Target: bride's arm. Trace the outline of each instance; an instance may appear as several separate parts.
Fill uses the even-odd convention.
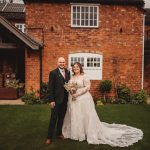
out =
[[[90,81],[87,76],[84,75],[83,78],[83,83],[84,87],[77,90],[76,94],[74,94],[74,97],[77,97],[84,94],[88,91],[90,90],[91,83],[90,82]]]

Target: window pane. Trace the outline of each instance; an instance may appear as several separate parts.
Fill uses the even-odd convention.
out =
[[[76,13],[73,13],[73,19],[76,19]]]
[[[85,7],[85,12],[88,13],[88,7]]]
[[[97,14],[94,14],[94,18],[96,21],[97,17]]]
[[[81,14],[81,18],[83,21],[84,17],[84,13]]]
[[[84,20],[81,20],[81,25],[84,26]]]
[[[80,6],[77,6],[77,12],[80,13]]]
[[[97,13],[97,7],[94,7],[94,13],[98,14]]]
[[[94,20],[94,26],[97,26],[97,20]]]
[[[77,25],[80,25],[80,20],[77,20]]]
[[[80,19],[80,13],[77,13],[77,19]]]
[[[90,18],[91,20],[94,19],[93,16],[93,14],[90,14]]]
[[[90,26],[93,26],[93,20],[90,20]]]
[[[78,11],[76,10],[76,6],[73,7],[73,12],[74,12]]]
[[[100,63],[97,63],[97,67],[100,67]]]
[[[93,7],[90,7],[90,13],[94,14],[93,13]]]

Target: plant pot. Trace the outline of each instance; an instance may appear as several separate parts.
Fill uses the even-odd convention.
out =
[[[5,87],[7,88],[0,88],[0,99],[7,99],[11,100],[19,98],[18,97],[18,89],[13,88],[9,88]]]

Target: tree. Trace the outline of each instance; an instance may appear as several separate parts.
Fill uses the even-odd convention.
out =
[[[101,82],[100,85],[100,90],[103,94],[104,96],[104,100],[106,103],[106,93],[107,95],[108,91],[109,93],[112,88],[112,81],[109,80],[105,80]]]

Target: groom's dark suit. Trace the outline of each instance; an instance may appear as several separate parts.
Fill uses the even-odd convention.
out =
[[[56,69],[50,72],[49,77],[49,89],[50,93],[49,94],[49,98],[50,102],[55,102],[55,107],[51,109],[51,116],[48,131],[48,138],[51,139],[52,139],[53,134],[55,129],[56,124],[57,126],[57,136],[62,135],[62,128],[63,122],[67,107],[68,95],[67,91],[64,88],[65,81],[66,82],[68,82],[70,78],[70,73],[66,68],[65,71],[65,78],[64,78],[59,69],[59,68]]]

